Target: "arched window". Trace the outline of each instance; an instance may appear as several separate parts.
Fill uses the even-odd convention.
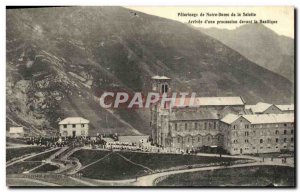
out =
[[[167,93],[168,91],[168,85],[165,85],[164,93]]]
[[[164,83],[163,85],[162,83],[161,92],[164,93],[165,87]]]

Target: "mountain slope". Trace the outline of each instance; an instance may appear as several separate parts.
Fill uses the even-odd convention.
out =
[[[91,132],[129,134],[150,133],[149,122],[149,110],[129,110],[125,109],[113,110],[102,109],[96,102],[101,93],[106,90],[145,91],[150,87],[149,81],[151,76],[158,74],[163,74],[173,78],[172,91],[192,91],[197,92],[198,96],[213,96],[240,95],[244,97],[247,102],[253,103],[260,101],[279,103],[293,102],[293,93],[292,84],[286,79],[251,62],[235,51],[216,40],[181,23],[140,13],[132,14],[131,10],[119,7],[62,7],[60,8],[48,8],[13,10],[7,10],[7,108],[7,126],[18,123],[35,132],[43,130],[57,129],[57,123],[60,119],[70,116],[83,116],[91,121]]]
[[[270,29],[261,24],[247,24],[249,25],[244,25],[234,30],[221,29],[213,28],[203,29],[205,28],[199,28],[200,31],[215,38],[219,40],[223,43],[236,50],[249,59],[254,62],[263,67],[279,74],[294,82],[294,39],[287,37],[278,35]]]

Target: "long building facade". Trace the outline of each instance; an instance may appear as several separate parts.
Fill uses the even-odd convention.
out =
[[[177,97],[172,105],[167,104],[162,107],[160,101],[151,107],[151,119],[150,124],[152,128],[152,139],[153,143],[161,147],[172,150],[189,150],[196,149],[203,146],[220,146],[227,150],[230,154],[241,154],[260,153],[277,152],[281,150],[294,150],[294,122],[293,113],[286,114],[282,114],[278,108],[272,105],[268,107],[267,114],[262,113],[254,115],[253,111],[246,107],[245,102],[242,97],[196,97],[190,106],[189,98],[185,98],[184,102]],[[152,78],[153,81],[152,90],[164,94],[169,94],[171,78],[156,76]],[[227,121],[231,118],[236,121]],[[275,114],[270,114],[273,110]],[[275,135],[274,131],[278,130]],[[257,137],[261,134],[261,138]]]

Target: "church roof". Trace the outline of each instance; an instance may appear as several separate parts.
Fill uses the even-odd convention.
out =
[[[233,106],[244,105],[245,103],[241,97],[198,97],[194,98],[185,98],[183,101],[182,98],[176,98],[173,107],[186,107],[190,106],[191,107],[210,106]]]
[[[171,115],[171,117],[170,121],[181,121],[188,120],[186,121],[195,120],[206,120],[219,119],[217,112],[218,111],[206,110],[204,111],[182,111],[174,112],[174,115]]]

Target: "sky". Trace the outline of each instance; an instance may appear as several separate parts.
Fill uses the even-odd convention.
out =
[[[128,7],[127,8],[146,13],[152,15],[158,16],[186,23],[190,20],[203,20],[201,24],[197,23],[191,24],[197,27],[201,27],[208,28],[212,27],[230,29],[234,29],[244,24],[245,23],[239,23],[240,20],[246,21],[255,20],[270,20],[278,22],[273,24],[269,23],[263,24],[275,32],[280,35],[284,35],[289,37],[294,38],[294,7],[288,6],[266,7],[206,7],[152,7]],[[221,24],[217,24],[217,21],[225,21],[225,20],[229,21],[234,20],[238,22],[237,24]],[[207,13],[224,14],[229,14],[229,16],[207,16]],[[192,16],[179,16],[178,13],[183,13],[198,14],[196,17]],[[251,15],[253,12],[252,16],[237,16],[237,13],[247,13]],[[205,23],[205,21],[215,21],[215,23]],[[231,12],[235,14],[235,16],[231,16]],[[205,14],[201,17],[200,13]]]

